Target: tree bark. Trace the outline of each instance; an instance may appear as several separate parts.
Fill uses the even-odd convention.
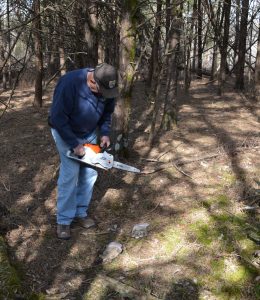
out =
[[[115,151],[125,156],[128,156],[128,141],[129,121],[131,110],[131,99],[134,70],[133,66],[135,58],[135,34],[135,22],[133,16],[133,12],[136,10],[137,0],[129,2],[130,1],[120,1],[122,6],[122,14],[120,26],[120,37],[119,60],[119,75],[120,98],[118,99],[113,121],[113,138],[115,141]]]
[[[10,24],[10,1],[8,0],[6,1],[7,9],[7,27],[8,31],[7,36],[7,43],[8,47],[7,49],[9,54],[11,54],[11,37]],[[12,81],[11,64],[11,55],[10,56],[8,62],[7,71],[8,69],[8,81],[9,87],[11,90],[12,86]]]
[[[167,56],[167,64],[168,68],[167,71],[166,92],[164,104],[163,116],[162,118],[161,127],[165,130],[169,130],[175,127],[177,123],[177,92],[178,72],[179,74],[178,67],[179,63],[180,43],[181,14],[181,8],[174,5],[172,9],[172,13],[173,23],[170,28],[168,42],[169,46]]]
[[[245,61],[246,49],[247,29],[247,23],[249,7],[249,0],[243,0],[242,2],[242,6],[241,19],[240,26],[239,45],[238,60],[236,77],[236,81],[235,88],[241,90],[245,89],[244,88],[244,75]]]
[[[43,54],[42,56],[43,51],[41,33],[41,26],[40,5],[40,0],[34,0],[33,5],[33,10],[35,18],[33,22],[34,27],[33,32],[34,37],[35,41],[35,65],[36,69],[35,84],[35,90],[34,105],[38,107],[42,107],[42,90],[43,68]]]
[[[234,45],[233,50],[234,48],[233,62],[234,67],[236,63],[238,50],[239,40],[240,30],[239,32],[240,24],[240,0],[236,0],[236,9],[235,26],[235,38]]]
[[[223,37],[220,50],[221,54],[221,59],[219,76],[218,89],[218,94],[221,95],[223,91],[223,85],[225,81],[226,75],[226,68],[227,52],[229,36],[230,19],[231,1],[232,0],[225,0],[223,9],[224,11],[224,30]]]
[[[76,52],[81,52],[76,54],[76,68],[82,68],[87,66],[92,67],[96,67],[98,60],[98,48],[97,29],[96,4],[91,3],[91,1],[77,1],[75,4],[75,10],[74,14],[75,22],[76,44]]]
[[[198,59],[197,74],[197,78],[200,79],[202,78],[202,58],[203,52],[202,35],[202,28],[203,10],[201,0],[198,0]]]
[[[196,71],[197,63],[197,40],[198,42],[197,33],[197,27],[198,29],[197,22],[195,20],[197,19],[198,13],[197,4],[197,0],[194,0],[193,5],[193,17],[194,27],[194,31],[191,32],[194,34],[193,47],[193,51],[192,68],[192,72],[194,72]]]
[[[155,78],[158,76],[159,70],[158,71],[159,65],[158,66],[159,62],[158,63],[159,55],[159,49],[160,37],[161,17],[162,2],[161,0],[157,0],[157,4],[156,17],[154,32],[152,47],[152,51],[150,63],[149,67],[150,67],[149,71],[148,86],[153,87],[155,82]]]
[[[259,26],[258,40],[257,53],[256,62],[255,73],[255,98],[259,103],[260,101],[260,23]]]
[[[152,120],[149,138],[149,143],[152,144],[156,135],[156,127],[157,119],[160,108],[160,102],[163,94],[165,97],[163,105],[163,115],[161,120],[160,127],[166,130],[170,129],[176,124],[177,118],[177,108],[176,104],[177,87],[178,69],[178,65],[180,33],[179,29],[180,27],[180,17],[177,12],[178,10],[176,6],[171,1],[172,7],[170,13],[171,24],[168,29],[168,33],[167,42],[164,55],[162,59],[162,65],[159,76],[158,76],[154,101],[153,119]],[[166,81],[166,91],[165,95],[164,95],[163,90],[162,82]],[[166,80],[165,80],[165,73],[166,75]]]

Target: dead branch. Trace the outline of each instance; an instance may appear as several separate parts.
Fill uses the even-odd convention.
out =
[[[3,70],[11,55],[14,48],[17,43],[20,36],[23,31],[22,29],[19,33],[18,31],[18,33],[15,40],[10,48],[10,49],[6,57],[4,62],[3,63],[1,69],[0,67],[0,72],[1,74]]]
[[[130,298],[131,299],[150,300],[157,300],[160,299],[152,295],[144,294],[139,290],[136,289],[117,280],[111,277],[106,276],[108,275],[100,274],[102,275],[98,275],[98,277],[102,282],[113,290],[119,293],[121,296]]]
[[[27,55],[29,47],[29,42],[31,38],[31,36],[32,30],[30,33],[29,39],[25,53],[23,66],[20,70],[17,75],[14,83],[13,86],[11,93],[7,101],[7,105],[6,106],[2,113],[1,112],[0,119],[1,119],[7,110],[7,109],[9,106],[15,90],[17,85],[19,81],[19,79],[21,75],[24,70],[27,63],[26,62]]]
[[[181,170],[180,171],[179,166],[185,165],[191,163],[200,161],[204,160],[208,160],[220,156],[227,154],[224,152],[220,152],[218,153],[212,154],[201,157],[198,158],[194,160],[184,161],[175,161],[177,162],[172,161],[168,163],[162,162],[155,159],[141,159],[150,162],[156,162],[165,164],[159,167],[152,170],[145,170],[141,171],[141,174],[147,175],[151,174],[167,169],[174,167],[180,172],[184,175],[190,177],[188,178],[192,178],[192,177]],[[234,149],[234,152],[238,152],[242,151],[246,149],[259,149],[260,147],[260,146],[247,146],[243,145],[245,146],[241,146]]]
[[[184,175],[192,179],[194,179],[192,177],[180,169],[178,167],[173,161],[172,163],[176,170],[183,174]]]
[[[45,84],[43,88],[43,92],[45,92],[48,86],[59,74],[62,69],[64,69],[65,65],[67,61],[67,58],[64,63],[59,69]]]
[[[6,191],[10,192],[11,188],[10,190],[10,185],[7,187],[5,183],[2,181],[2,183]]]

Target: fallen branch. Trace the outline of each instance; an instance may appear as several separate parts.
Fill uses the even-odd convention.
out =
[[[192,177],[180,169],[178,167],[173,161],[172,163],[176,170],[177,170],[184,175],[192,179],[194,179]]]
[[[142,160],[147,160],[145,161],[152,162],[162,163],[165,164],[161,166],[152,170],[142,171],[141,174],[147,175],[167,169],[174,167],[180,172],[186,176],[192,178],[192,177],[181,170],[180,171],[179,166],[185,165],[191,163],[214,158],[221,156],[226,154],[226,152],[220,152],[218,153],[217,153],[200,157],[194,160],[184,161],[175,161],[177,162],[172,161],[168,163],[163,162],[156,159],[146,159],[142,158]],[[246,147],[248,146],[242,146],[235,149],[234,148],[234,153],[237,152],[239,152],[245,149],[259,149],[260,147],[260,146]]]
[[[9,184],[8,188],[2,180],[2,183],[6,191],[10,192],[10,186]]]
[[[144,294],[140,291],[115,279],[102,274],[97,276],[107,285],[113,290],[119,293],[121,296],[130,298],[131,299],[150,300],[156,300],[160,299],[152,295]]]

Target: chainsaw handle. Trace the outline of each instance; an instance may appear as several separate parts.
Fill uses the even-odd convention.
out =
[[[84,155],[75,155],[74,153],[74,149],[70,149],[71,153],[78,157],[80,159],[81,159],[85,156],[85,152]]]
[[[110,152],[108,151],[112,151],[112,145],[111,145],[108,147],[105,145],[101,147],[97,144],[91,144],[87,143],[82,145],[85,147],[88,147],[92,149],[95,153],[103,153],[105,151]]]
[[[101,147],[101,153],[105,152],[103,151],[110,152],[112,151],[112,146],[111,143],[108,147],[105,145]]]

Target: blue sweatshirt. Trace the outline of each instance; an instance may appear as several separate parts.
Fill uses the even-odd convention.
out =
[[[85,69],[81,69],[69,72],[60,78],[54,91],[53,100],[50,112],[50,123],[52,127],[56,129],[65,142],[72,148],[74,148],[80,144],[79,138],[80,139],[91,133],[98,128],[99,128],[101,136],[107,136],[110,134],[111,122],[111,116],[114,110],[115,104],[115,99],[106,99],[91,92],[91,91],[87,84],[87,73],[94,70],[92,69]]]

